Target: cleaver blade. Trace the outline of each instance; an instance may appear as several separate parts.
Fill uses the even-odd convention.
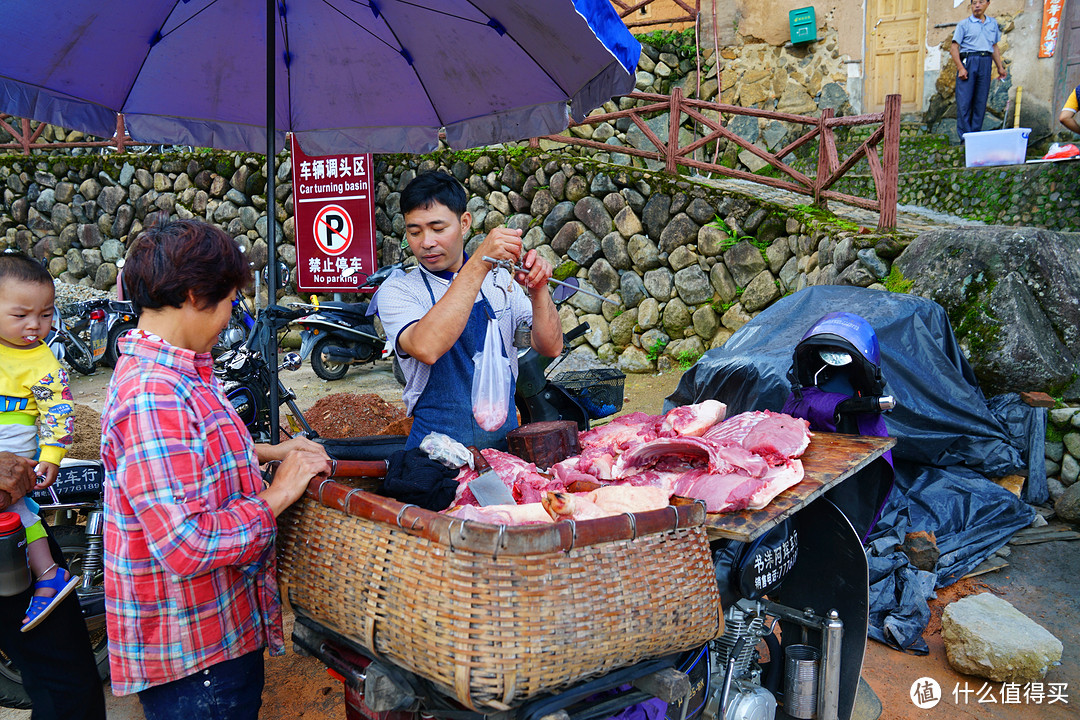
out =
[[[517,504],[510,490],[478,450],[471,448],[474,455],[474,468],[481,474],[469,483],[469,487],[481,506],[500,505],[508,504],[512,505]]]

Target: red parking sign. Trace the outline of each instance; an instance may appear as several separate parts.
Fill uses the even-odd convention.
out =
[[[295,137],[291,137],[293,191],[297,257],[296,282],[299,291],[354,292],[376,268],[371,154],[309,157],[300,149]]]

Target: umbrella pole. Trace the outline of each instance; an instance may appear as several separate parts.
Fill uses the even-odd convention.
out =
[[[275,0],[266,0],[266,100],[267,106],[266,137],[267,141],[266,160],[266,193],[268,264],[267,269],[267,306],[275,304],[278,285],[276,243],[275,150],[276,127],[275,122],[276,54]],[[271,377],[269,385],[270,429],[270,444],[279,443],[279,429],[280,425],[277,350],[277,334],[276,330],[267,334],[264,355],[267,359]]]

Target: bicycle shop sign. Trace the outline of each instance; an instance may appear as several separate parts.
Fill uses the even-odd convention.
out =
[[[306,156],[293,135],[291,139],[293,189],[296,244],[296,285],[300,291],[324,291],[343,292],[356,291],[376,269],[371,154],[320,156]]]

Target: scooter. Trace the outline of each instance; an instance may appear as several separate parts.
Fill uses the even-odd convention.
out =
[[[105,308],[108,300],[90,300],[73,303],[63,313],[59,308],[55,309],[52,329],[45,340],[57,359],[67,363],[71,368],[83,375],[91,375],[106,352],[108,335],[107,316]]]
[[[372,362],[380,357],[386,358],[385,339],[378,334],[373,319],[367,315],[369,301],[362,301],[353,303],[333,301],[320,302],[316,300],[312,303],[291,303],[290,307],[305,308],[310,312],[297,320],[296,324],[302,328],[300,356],[302,360],[310,358],[312,368],[319,377],[326,380],[337,380],[343,378],[351,365]],[[368,276],[364,284],[358,288],[359,292],[374,291],[396,270],[402,269],[401,262],[381,268]]]
[[[103,495],[104,470],[101,461],[66,459],[62,460],[56,481],[51,488],[35,491],[30,495],[40,506],[41,513],[49,518],[51,533],[61,550],[71,573],[83,577],[75,591],[89,632],[92,650],[99,675],[104,682],[109,676],[108,643],[105,622],[104,586]],[[22,684],[21,673],[11,660],[0,651],[0,706],[16,708],[31,708],[31,701]]]
[[[118,341],[121,335],[136,327],[138,322],[138,315],[133,304],[129,301],[117,300],[108,300],[104,309],[107,332],[107,336],[105,348],[100,360],[100,363],[109,367],[114,367],[119,357]]]

